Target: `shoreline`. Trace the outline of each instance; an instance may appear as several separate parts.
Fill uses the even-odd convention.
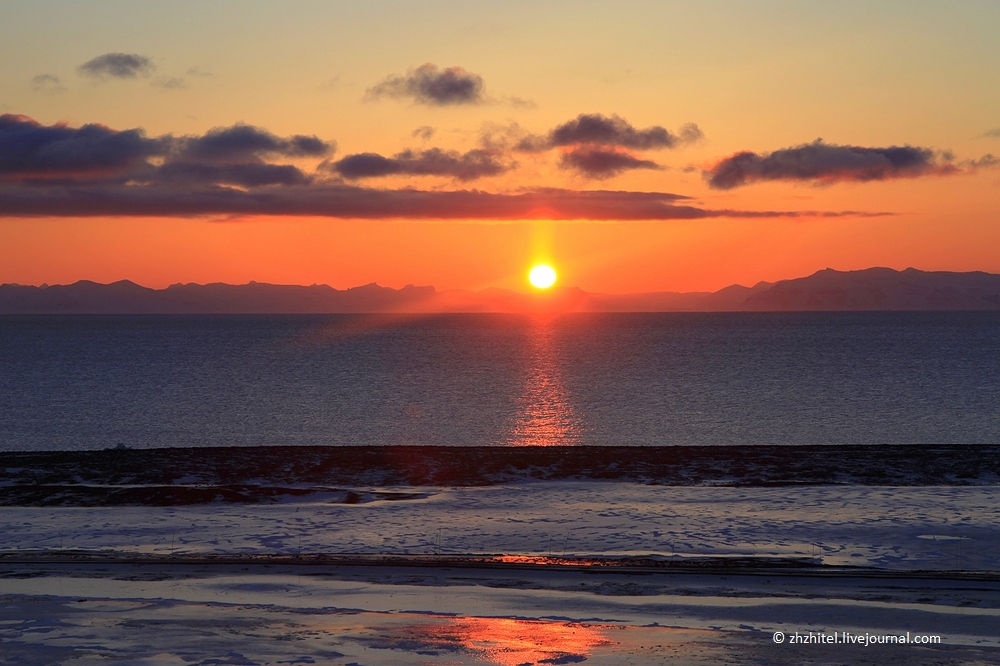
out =
[[[485,554],[454,555],[336,554],[309,553],[299,554],[145,554],[118,552],[67,551],[0,552],[0,567],[42,565],[199,566],[285,567],[457,569],[554,572],[591,571],[610,574],[638,575],[655,573],[728,576],[785,576],[832,579],[842,578],[1000,582],[1000,570],[913,570],[820,564],[805,558],[747,557],[677,557],[569,557]]]

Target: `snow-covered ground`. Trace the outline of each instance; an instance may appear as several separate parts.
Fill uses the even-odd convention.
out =
[[[525,664],[798,663],[1000,663],[1000,580],[990,575],[963,579],[944,570],[1000,571],[1000,488],[992,486],[944,487],[791,486],[767,487],[667,487],[617,481],[528,482],[468,488],[354,488],[356,504],[318,494],[274,504],[217,503],[162,507],[5,507],[0,512],[0,601],[0,664],[308,664],[365,665]],[[799,557],[828,565],[860,565],[884,570],[880,576],[780,574],[748,571],[746,575],[635,571],[627,574],[579,566],[570,570],[253,564],[14,563],[15,555],[73,550],[168,554],[289,554],[293,553],[603,555]],[[774,643],[777,630],[788,636],[812,632],[941,636],[940,645],[847,645]],[[908,574],[915,569],[939,571],[921,578]]]
[[[631,575],[581,569],[573,571],[344,567],[121,565],[7,565],[0,581],[0,651],[6,664],[325,664],[379,666],[466,664],[643,664],[684,663],[836,664],[851,663],[908,664],[1000,663],[1000,582],[977,581],[698,575],[670,573]],[[843,645],[790,643],[795,633],[819,634],[940,636],[940,644]],[[783,632],[785,643],[774,642],[778,631]]]

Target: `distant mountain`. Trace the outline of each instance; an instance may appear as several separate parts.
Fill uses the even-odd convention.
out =
[[[450,290],[440,292],[429,286],[394,289],[372,284],[341,290],[324,285],[305,286],[252,283],[243,285],[213,284],[177,284],[156,291],[125,280],[109,284],[81,281],[68,285],[42,286],[0,285],[0,314],[237,314],[451,312],[530,312],[773,311],[900,310],[1000,310],[1000,275],[977,272],[925,272],[910,268],[902,271],[885,268],[843,272],[827,269],[807,277],[771,283],[762,282],[752,287],[733,285],[715,292],[657,292],[626,294],[589,293],[569,286],[531,294],[493,288],[480,291]]]
[[[843,272],[830,269],[825,269],[803,278],[781,281],[764,291],[750,296],[744,302],[741,309],[759,311],[847,311],[872,310],[1000,310],[1000,275],[978,272],[925,272],[911,268],[901,271],[885,268],[871,268],[864,270]]]
[[[437,293],[433,287],[416,287],[409,285],[398,290],[371,284],[339,291],[326,285],[299,286],[295,285],[279,285],[251,282],[245,285],[213,284],[176,284],[160,290],[150,289],[125,280],[109,284],[81,281],[68,285],[34,287],[8,284],[0,285],[0,313],[7,314],[251,314],[388,312],[420,309],[420,304],[433,299]]]

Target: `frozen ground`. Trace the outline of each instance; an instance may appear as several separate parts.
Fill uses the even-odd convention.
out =
[[[828,565],[878,566],[883,568],[1000,570],[1000,488],[995,486],[889,487],[851,486],[712,487],[665,487],[622,482],[560,481],[463,488],[354,489],[354,504],[343,504],[343,491],[328,503],[319,493],[305,501],[262,504],[217,503],[162,507],[5,507],[0,514],[0,551],[78,549],[154,553],[317,553],[448,554],[486,553],[575,555],[750,556],[804,557]]]
[[[993,486],[781,486],[771,487],[651,486],[627,481],[561,481],[462,487],[353,488],[291,497],[275,504],[220,502],[167,506],[3,507],[0,514],[0,659],[2,664],[320,664],[378,666],[469,664],[721,664],[911,664],[1000,663],[1000,488]],[[273,555],[298,553],[575,555],[628,556],[652,554],[671,562],[696,557],[764,556],[876,568],[874,577],[853,568],[813,575],[735,569],[716,575],[675,572],[613,572],[591,567],[526,569],[300,565],[249,563],[245,566],[180,564],[184,556],[203,554]],[[864,646],[773,643],[773,632],[940,635],[941,644]],[[174,563],[45,563],[39,553],[71,559],[75,552],[174,555]],[[947,573],[956,569],[981,572],[974,575]]]
[[[993,581],[917,580],[775,576],[719,576],[665,573],[633,575],[592,571],[270,566],[78,565],[6,565],[0,583],[0,656],[8,664],[324,664],[378,666],[466,664],[531,665],[590,663],[603,664],[802,664],[911,664],[1000,663],[1000,583]],[[774,643],[777,630],[788,636],[813,632],[942,637],[939,645],[835,645]]]

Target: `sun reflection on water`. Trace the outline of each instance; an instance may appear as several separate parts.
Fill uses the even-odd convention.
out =
[[[529,367],[523,391],[517,400],[518,410],[516,420],[508,435],[507,443],[516,446],[549,446],[578,444],[581,440],[581,428],[565,387],[558,357],[555,327],[551,317],[536,317],[532,322],[528,335],[528,359]]]
[[[615,644],[604,635],[613,627],[545,621],[474,617],[456,617],[443,624],[432,624],[410,627],[407,632],[436,649],[462,648],[500,666],[518,666],[524,664],[551,663],[574,663],[587,659],[594,647]]]

